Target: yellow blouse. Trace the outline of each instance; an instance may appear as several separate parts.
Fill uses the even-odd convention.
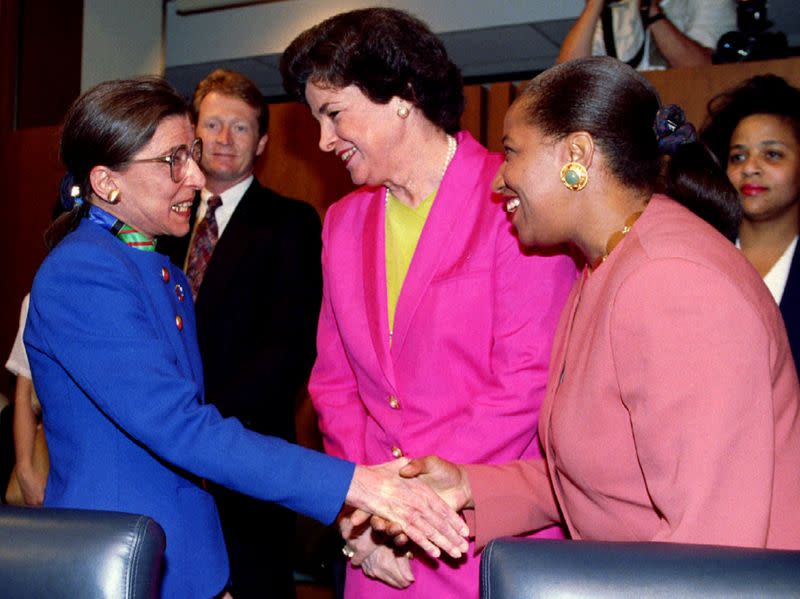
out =
[[[438,187],[416,208],[412,208],[400,202],[387,189],[386,212],[386,240],[385,244],[388,316],[390,331],[393,330],[396,307],[402,286],[421,234],[437,192]]]

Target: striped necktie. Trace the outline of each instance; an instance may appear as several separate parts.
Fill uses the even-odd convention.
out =
[[[214,247],[218,239],[218,227],[215,216],[216,209],[223,203],[219,196],[212,196],[208,199],[205,217],[198,223],[190,250],[187,265],[186,274],[191,286],[193,296],[195,300],[204,276],[205,270],[213,252]]]
[[[118,220],[112,229],[116,236],[130,246],[145,251],[155,251],[155,243],[153,239],[137,230],[137,229]]]

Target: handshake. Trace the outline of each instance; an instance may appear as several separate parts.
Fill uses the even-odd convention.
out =
[[[398,588],[404,588],[414,581],[408,562],[411,553],[400,553],[388,544],[380,542],[379,536],[387,540],[394,538],[394,545],[403,545],[409,540],[415,543],[431,557],[438,558],[443,551],[457,560],[467,551],[469,529],[457,512],[473,505],[468,479],[462,467],[433,456],[411,460],[404,458],[376,466],[357,466],[345,501],[353,510],[343,514],[339,521],[340,530],[346,541],[343,551],[355,566],[360,566],[368,576],[380,579]]]

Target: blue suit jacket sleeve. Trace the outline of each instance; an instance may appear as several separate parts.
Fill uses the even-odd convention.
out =
[[[190,298],[179,305],[172,287],[176,282],[189,289],[181,272],[160,255],[131,250],[103,232],[98,235],[92,231],[58,248],[46,261],[35,280],[26,343],[36,356],[34,362],[53,361],[67,372],[83,397],[127,435],[166,462],[188,472],[264,500],[275,502],[327,523],[333,520],[342,504],[353,473],[354,465],[283,441],[248,431],[235,419],[223,419],[215,407],[203,403],[202,376]],[[176,309],[185,311],[183,331],[175,325]],[[163,266],[169,269],[173,284],[165,285],[160,273]]]

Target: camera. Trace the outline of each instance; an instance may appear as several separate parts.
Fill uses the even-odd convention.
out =
[[[738,31],[726,32],[719,40],[713,58],[713,63],[730,63],[783,58],[788,56],[788,42],[784,33],[767,31],[772,25],[767,16],[766,0],[737,0],[737,23]]]
[[[751,35],[763,32],[773,24],[767,18],[767,13],[766,0],[737,0],[737,25],[739,32]]]

